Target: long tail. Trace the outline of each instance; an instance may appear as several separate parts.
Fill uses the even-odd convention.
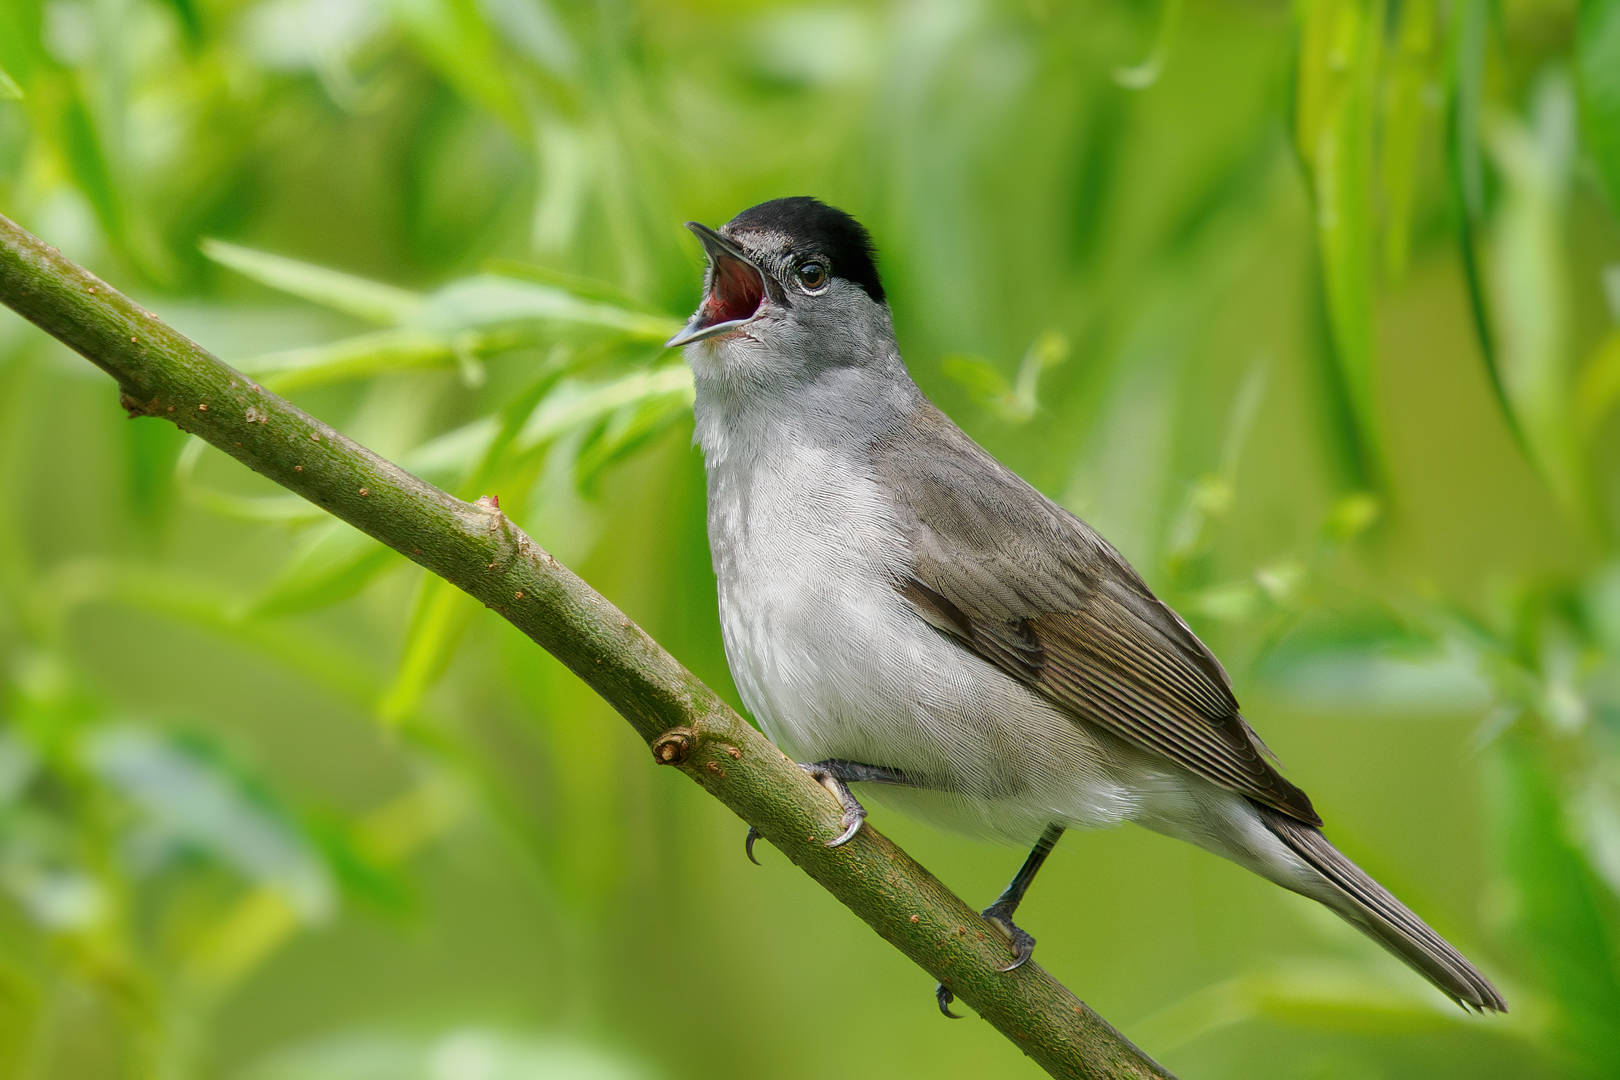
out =
[[[1507,1004],[1491,983],[1463,956],[1392,895],[1330,844],[1319,830],[1269,808],[1252,803],[1269,831],[1325,879],[1335,893],[1332,901],[1316,895],[1353,924],[1422,975],[1459,1004],[1480,1011],[1507,1012]]]

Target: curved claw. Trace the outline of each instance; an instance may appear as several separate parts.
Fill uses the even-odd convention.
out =
[[[962,1019],[962,1016],[951,1011],[949,1007],[955,999],[954,994],[941,982],[936,985],[935,995],[939,1009],[944,1016],[951,1019]]]
[[[860,829],[866,818],[865,810],[860,808],[858,813],[853,814],[846,812],[841,818],[841,824],[845,826],[842,834],[836,838],[825,843],[827,847],[834,848],[844,845],[852,839]]]
[[[1003,973],[1010,972],[1019,968],[1029,961],[1032,956],[1036,941],[1031,935],[1012,923],[1010,919],[1002,915],[993,907],[982,913],[983,917],[1008,935],[1014,958],[1010,963],[997,969]]]
[[[762,865],[754,854],[754,846],[756,841],[762,837],[762,833],[755,827],[750,824],[745,841],[745,853],[750,862],[757,866]]]
[[[866,810],[853,795],[844,781],[820,764],[800,764],[802,768],[816,781],[831,791],[839,801],[842,811],[840,822],[843,830],[838,837],[826,842],[825,847],[834,848],[847,844],[859,831],[867,816]]]

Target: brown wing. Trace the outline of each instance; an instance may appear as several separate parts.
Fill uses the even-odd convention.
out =
[[[993,665],[1030,685],[1064,710],[1223,787],[1312,825],[1322,824],[1306,795],[1279,774],[1242,717],[1223,668],[1174,612],[1156,598],[1127,563],[1091,529],[1001,466],[936,411],[874,446],[876,465],[895,495],[914,555],[913,572],[896,586],[924,619]]]

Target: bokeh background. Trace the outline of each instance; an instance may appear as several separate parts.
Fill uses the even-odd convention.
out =
[[[989,449],[1110,537],[1223,657],[1250,718],[1327,818],[1329,835],[1492,974],[1514,1011],[1472,1019],[1322,910],[1198,851],[1134,829],[1067,836],[1022,913],[1046,967],[1185,1078],[1612,1077],[1620,1072],[1620,291],[1620,2],[1610,0],[929,0],[837,5],[641,0],[0,0],[0,209],[236,364],[370,446],[465,496],[488,494],[735,703],[719,640],[686,371],[658,342],[696,303],[703,262],[683,220],[718,224],[756,201],[809,192],[852,211],[875,232],[903,351],[923,388]],[[0,311],[0,1075],[35,1080],[314,1080],[1038,1075],[988,1024],[939,1018],[928,979],[766,846],[760,869],[742,859],[743,823],[651,758],[622,721],[503,622],[397,557],[162,423],[126,420],[104,375]],[[879,814],[875,820],[974,904],[993,899],[1022,857]]]

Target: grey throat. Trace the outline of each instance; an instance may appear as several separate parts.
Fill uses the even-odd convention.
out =
[[[1196,845],[1329,907],[1467,1008],[1505,1012],[1503,997],[1463,956],[1325,840],[1309,798],[1280,774],[1241,714],[1221,664],[1104,539],[988,455],[927,399],[911,379],[898,350],[870,239],[853,217],[809,197],[794,197],[756,205],[715,231],[692,222],[709,260],[702,303],[672,345],[683,345],[696,383],[696,432],[707,470],[708,525],[726,654],[742,699],[770,738],[844,800],[847,841],[865,816],[850,790],[952,829],[1035,847],[1007,892],[985,914],[1009,934],[1014,966],[1026,960],[1035,942],[1011,921],[1019,900],[1063,829],[1132,822]]]

